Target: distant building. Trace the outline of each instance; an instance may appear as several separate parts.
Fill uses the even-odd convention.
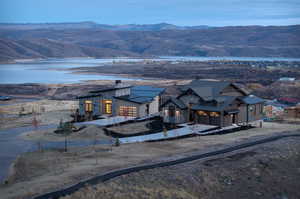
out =
[[[264,108],[264,113],[266,118],[270,119],[279,118],[283,116],[284,112],[284,108],[288,106],[287,105],[283,105],[275,102],[266,102]]]
[[[284,109],[284,118],[289,119],[300,119],[300,105],[299,105],[292,107],[288,107]]]
[[[296,98],[284,97],[280,97],[282,98],[278,98],[277,101],[282,104],[284,104],[290,106],[296,106],[300,101],[300,100]]]
[[[189,84],[182,87],[180,92],[182,93],[175,98],[171,98],[162,105],[164,123],[181,123],[192,122],[223,127],[235,124],[245,124],[259,120],[261,120],[263,116],[263,106],[264,100],[253,95],[249,95],[248,92],[233,83],[221,81],[208,81],[196,79]]]
[[[88,118],[95,118],[101,116],[121,116],[142,117],[159,112],[159,107],[161,102],[160,98],[165,89],[161,88],[157,88],[150,86],[132,86],[124,84],[118,79],[113,87],[95,91],[90,91],[88,95],[78,97],[79,101],[79,115]]]

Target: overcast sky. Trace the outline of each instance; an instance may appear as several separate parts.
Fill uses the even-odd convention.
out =
[[[217,26],[240,25],[283,25],[300,24],[300,0],[0,0],[0,22],[19,23],[54,22],[68,22],[91,21],[103,24],[150,24],[164,22],[180,25],[204,25]]]

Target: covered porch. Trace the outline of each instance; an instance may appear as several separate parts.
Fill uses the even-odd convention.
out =
[[[191,110],[194,116],[194,120],[193,120],[195,123],[208,125],[221,126],[219,127],[229,126],[233,124],[237,124],[238,122],[238,115],[239,111],[238,109],[230,110],[213,110],[202,109],[198,110]]]

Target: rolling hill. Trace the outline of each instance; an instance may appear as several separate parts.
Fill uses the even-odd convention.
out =
[[[201,29],[193,28],[188,29],[172,28],[168,29],[148,30],[144,28],[137,30],[112,30],[87,26],[81,27],[76,26],[71,29],[68,25],[64,28],[32,28],[19,30],[17,27],[3,28],[0,24],[0,61],[22,58],[67,57],[85,57],[83,56],[98,57],[131,56],[160,56],[164,55],[175,56],[232,56],[255,57],[300,57],[300,25],[288,26],[251,26],[229,27],[213,27]],[[142,27],[143,25],[135,25],[135,27]]]

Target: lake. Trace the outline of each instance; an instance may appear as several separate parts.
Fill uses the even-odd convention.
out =
[[[115,62],[141,62],[146,59],[122,58],[101,59],[87,58],[66,58],[64,59],[56,59],[34,60],[20,60],[14,64],[0,64],[0,84],[11,84],[34,83],[43,83],[47,84],[52,83],[78,83],[83,81],[92,80],[114,80],[118,79],[123,80],[140,80],[142,79],[129,78],[113,75],[105,75],[83,74],[75,74],[70,72],[69,69],[80,67],[92,67],[99,66],[107,64],[111,64]],[[220,60],[228,60],[251,61],[300,61],[300,58],[265,58],[255,57],[257,58],[249,57],[183,57],[165,56],[161,56],[163,57],[152,59],[147,59],[145,60],[162,61],[197,61]]]

